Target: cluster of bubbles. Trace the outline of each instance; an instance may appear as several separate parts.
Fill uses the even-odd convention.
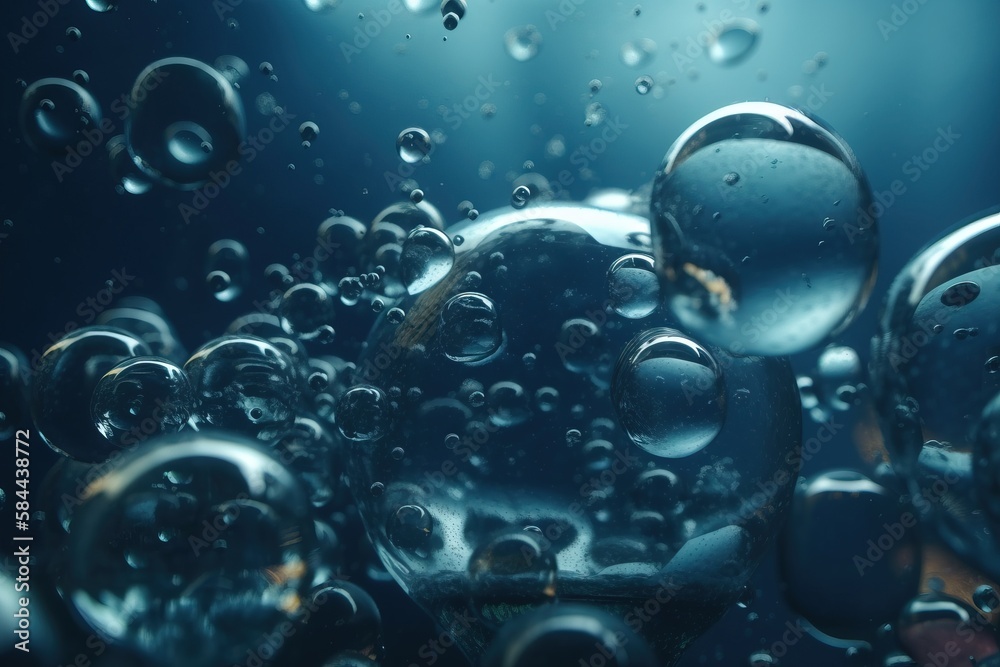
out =
[[[338,212],[320,224],[316,237],[335,252],[308,272],[267,265],[270,298],[189,355],[156,304],[140,302],[105,311],[99,324],[72,332],[45,352],[31,384],[28,404],[40,437],[68,459],[51,484],[67,484],[83,465],[100,469],[79,491],[79,508],[54,514],[61,591],[76,614],[101,633],[159,662],[203,664],[239,659],[258,638],[300,611],[338,562],[329,512],[345,503],[345,481],[383,564],[404,589],[476,656],[502,626],[511,635],[539,625],[552,630],[522,647],[526,655],[583,650],[591,635],[565,636],[581,614],[624,616],[658,590],[656,619],[623,646],[619,664],[669,664],[737,599],[793,500],[794,485],[785,482],[765,497],[754,492],[775,479],[793,480],[798,473],[801,418],[798,387],[786,355],[817,344],[847,323],[863,303],[874,269],[875,229],[853,247],[809,230],[834,248],[808,262],[815,289],[837,294],[844,306],[822,320],[797,277],[725,262],[732,254],[753,255],[767,266],[765,226],[784,214],[778,186],[770,219],[745,217],[745,234],[715,231],[746,207],[741,196],[716,202],[714,192],[749,186],[749,180],[731,177],[762,144],[776,160],[830,176],[829,197],[863,204],[866,186],[843,141],[815,122],[773,105],[721,110],[683,135],[656,177],[651,217],[552,201],[548,183],[537,174],[514,181],[510,207],[480,215],[467,203],[464,221],[449,226],[418,188],[365,223]],[[152,101],[130,122],[127,151],[148,177],[187,188],[231,150],[242,120],[242,108],[226,102],[246,68],[232,61],[221,71],[176,57],[149,66],[136,84]],[[239,302],[249,281],[249,253],[241,242],[225,238],[208,247],[206,287],[221,302]],[[762,348],[735,349],[719,317],[757,317],[770,292],[791,294],[779,326],[811,332],[786,339],[768,331]],[[427,160],[433,141],[422,128],[410,127],[397,136],[399,157],[409,163]],[[157,103],[174,86],[192,86],[228,113],[203,114],[200,105]],[[812,213],[821,221],[832,204],[817,196]],[[319,126],[303,122],[299,136],[314,141]],[[459,633],[470,606],[481,623]],[[368,331],[367,340],[334,334],[338,331]],[[716,237],[730,244],[709,254]],[[693,212],[699,204],[722,217]]]
[[[371,665],[382,657],[380,612],[364,590],[334,576],[348,564],[345,515],[358,515],[386,571],[483,666],[592,662],[596,644],[606,664],[640,667],[677,662],[683,649],[734,604],[746,607],[748,580],[772,539],[778,538],[787,601],[816,635],[881,646],[894,628],[894,646],[912,656],[928,654],[971,623],[1000,611],[1000,598],[990,581],[962,593],[921,581],[925,549],[911,525],[926,516],[939,539],[994,580],[1000,575],[1000,352],[991,296],[1000,257],[1000,213],[968,221],[919,253],[894,281],[878,328],[870,383],[895,467],[873,475],[833,469],[802,480],[802,409],[819,425],[863,402],[870,388],[859,352],[831,342],[859,316],[875,284],[879,239],[876,223],[859,224],[851,212],[870,210],[872,191],[850,146],[811,114],[767,101],[718,108],[680,134],[654,174],[645,211],[626,193],[596,193],[586,205],[554,202],[550,185],[537,173],[513,179],[509,207],[481,214],[468,200],[451,226],[417,186],[366,223],[338,211],[319,225],[316,238],[334,252],[308,272],[274,263],[264,269],[271,296],[189,354],[163,310],[150,300],[123,299],[91,325],[68,333],[31,365],[19,351],[0,347],[0,436],[30,417],[39,436],[62,457],[45,480],[53,498],[44,519],[57,598],[91,629],[151,663],[200,667],[258,659]],[[238,153],[247,127],[239,86],[251,70],[239,57],[223,56],[213,66],[181,56],[155,61],[135,78],[124,133],[106,142],[113,173],[122,190],[139,195],[156,184],[182,190],[199,188]],[[103,118],[84,70],[69,79],[41,79],[24,90],[18,121],[28,145],[47,156],[79,152]],[[250,253],[240,241],[222,238],[206,249],[205,286],[220,303],[240,303],[251,280]],[[722,67],[744,62],[761,38],[756,21],[738,18],[711,36],[707,55]],[[396,136],[396,154],[407,164],[427,163],[437,141],[421,127],[407,127]],[[537,57],[544,41],[535,25],[521,25],[503,35],[507,55],[521,63]],[[444,28],[454,31],[467,14],[466,0],[406,0],[410,12],[440,11]],[[642,37],[621,45],[620,61],[639,71],[654,60],[657,44]],[[787,356],[820,348],[814,371],[796,377]],[[989,631],[968,650],[978,665],[1000,652]],[[608,110],[595,100],[585,107],[585,125],[603,124]],[[297,135],[308,149],[321,133],[316,121],[303,121]],[[291,622],[297,634],[277,648],[261,641]],[[255,105],[266,116],[282,111],[274,98],[261,94]],[[633,80],[636,93],[648,95],[657,84],[645,73]],[[637,628],[626,619],[653,604],[657,611]],[[304,0],[312,12],[333,10],[338,0]],[[855,541],[825,527],[847,521]],[[765,650],[749,656],[751,664],[775,664]],[[117,8],[114,2],[87,1],[99,13]],[[273,64],[261,61],[258,72],[276,82]],[[960,386],[964,401],[946,400]]]

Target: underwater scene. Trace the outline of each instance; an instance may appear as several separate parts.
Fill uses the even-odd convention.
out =
[[[10,0],[2,14],[0,138],[0,667],[1000,667],[1000,187],[999,3],[971,0]]]

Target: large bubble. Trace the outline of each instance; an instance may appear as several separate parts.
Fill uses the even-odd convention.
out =
[[[1000,213],[993,213],[960,225],[914,256],[892,282],[873,344],[872,378],[880,416],[895,466],[906,479],[918,510],[925,514],[948,545],[995,579],[1000,577],[1000,520],[995,510],[997,465],[996,409],[989,404],[1000,391],[1000,330],[996,323],[1000,277]]]
[[[120,362],[133,357],[152,354],[150,348],[137,338],[122,330],[104,326],[90,326],[71,332],[47,349],[41,359],[30,387],[30,409],[36,427],[45,442],[56,451],[84,462],[99,462],[129,444],[120,440],[109,440],[99,432],[91,415],[91,400],[95,389],[103,376]]]
[[[229,80],[217,70],[199,61],[188,58],[174,57],[153,62],[139,74],[130,92],[129,105],[132,110],[126,121],[126,135],[131,153],[137,165],[147,174],[163,184],[182,189],[194,189],[206,182],[212,172],[224,171],[228,162],[238,157],[239,147],[245,136],[245,117],[242,102]]]
[[[77,160],[90,155],[103,140],[105,130],[101,127],[102,119],[100,107],[93,95],[86,89],[72,81],[58,78],[46,78],[38,81],[27,87],[22,96],[19,115],[21,128],[28,143],[37,151],[44,154],[58,155],[70,148],[76,149]]]
[[[242,662],[245,650],[297,613],[313,577],[311,559],[315,537],[308,502],[296,476],[252,443],[229,435],[187,433],[152,441],[88,486],[73,519],[65,595],[79,616],[104,637],[140,650],[153,664],[205,666]]]
[[[298,368],[289,356],[272,342],[253,336],[227,335],[209,342],[194,353],[184,366],[198,402],[194,415],[196,422],[208,427],[221,428],[266,441],[271,441],[288,431],[293,425],[300,394]]]
[[[896,621],[900,610],[918,591],[922,563],[917,512],[900,500],[899,494],[854,471],[835,469],[800,482],[793,503],[791,515],[783,530],[779,553],[785,596],[791,606],[822,632],[842,639],[874,641],[879,627]]]
[[[511,617],[552,600],[594,600],[620,617],[659,590],[662,610],[644,631],[667,665],[735,600],[788,504],[797,467],[801,417],[794,377],[784,359],[735,356],[693,340],[664,310],[638,319],[616,312],[617,299],[608,299],[608,270],[624,256],[650,252],[647,222],[636,216],[571,205],[540,205],[520,210],[504,209],[448,229],[451,237],[462,236],[451,271],[426,290],[399,300],[406,319],[380,318],[358,363],[359,382],[342,396],[336,420],[346,436],[349,480],[383,563],[408,592],[446,626],[470,655],[478,655],[495,628]],[[626,355],[625,395],[634,402],[644,390],[649,397],[625,417],[614,404],[614,367],[631,340],[653,336],[653,348]],[[459,625],[470,604],[480,621],[465,632]],[[684,387],[698,411],[688,415]],[[660,326],[671,330],[659,348]]]
[[[871,195],[869,186],[850,147],[830,129],[805,113],[776,104],[755,102],[732,105],[710,113],[688,128],[671,146],[655,178],[651,205],[654,252],[666,303],[689,331],[734,353],[781,355],[799,352],[820,343],[848,325],[865,305],[875,280],[879,235],[870,213]]]

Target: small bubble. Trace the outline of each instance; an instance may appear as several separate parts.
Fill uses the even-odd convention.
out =
[[[394,307],[387,312],[386,317],[389,322],[393,324],[401,324],[405,318],[405,314],[403,310],[397,307]]]
[[[1000,597],[992,586],[983,584],[976,588],[973,594],[973,601],[979,609],[985,613],[991,613],[1000,607]]]

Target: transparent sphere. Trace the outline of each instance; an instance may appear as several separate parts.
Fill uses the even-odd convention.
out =
[[[821,632],[846,640],[875,641],[879,626],[896,621],[900,609],[918,592],[922,562],[917,513],[913,507],[901,501],[899,494],[854,471],[834,469],[801,481],[796,490],[789,519],[783,529],[779,546],[780,574],[786,598],[791,606]]]
[[[373,599],[360,587],[347,581],[335,579],[323,581],[313,586],[306,597],[301,622],[296,627],[297,631],[287,646],[288,650],[282,655],[286,664],[313,665],[327,667],[378,667],[377,657],[382,654],[382,623],[381,614]]]
[[[261,338],[245,335],[227,335],[207,343],[194,353],[184,366],[198,401],[195,417],[199,423],[229,430],[262,440],[271,441],[288,430],[294,422],[299,396],[298,370],[290,356],[273,343]]]
[[[792,484],[777,485],[772,496],[753,498],[759,487],[781,470],[790,481],[797,470],[801,417],[795,380],[785,359],[735,356],[695,341],[662,308],[640,319],[619,315],[608,302],[608,270],[620,257],[650,253],[648,223],[641,217],[579,206],[540,204],[520,212],[507,208],[459,224],[452,232],[463,237],[450,272],[429,289],[398,301],[407,316],[398,325],[379,319],[357,364],[360,380],[340,397],[336,421],[342,432],[351,487],[384,565],[411,596],[452,632],[463,649],[475,658],[496,627],[521,612],[551,600],[591,600],[619,616],[657,590],[678,587],[646,630],[666,665],[737,598],[791,498]],[[663,327],[678,331],[667,343],[681,346],[633,359],[628,343]],[[629,361],[621,383],[633,403],[648,394],[631,419],[614,405],[615,366],[622,356]],[[470,604],[483,622],[459,628]],[[693,413],[683,399],[686,382],[691,383]],[[653,366],[670,375],[661,381]]]
[[[760,31],[758,24],[753,20],[743,18],[733,20],[725,24],[717,33],[713,35],[708,46],[708,55],[713,62],[720,65],[729,66],[737,64],[746,59],[753,50],[758,40]]]
[[[96,385],[90,405],[94,424],[102,436],[117,447],[129,447],[154,435],[179,431],[187,422],[194,407],[194,395],[186,375],[182,369],[168,360],[154,357],[135,357],[121,362],[105,374]]]
[[[531,60],[539,53],[543,38],[541,32],[532,24],[510,28],[504,35],[504,45],[507,52],[513,59],[519,62],[525,62]]]
[[[431,287],[447,275],[454,263],[454,248],[450,237],[440,230],[427,227],[419,227],[410,232],[403,244],[399,268],[402,281],[409,294],[416,294]]]
[[[846,327],[863,308],[874,284],[878,252],[878,237],[869,185],[850,147],[830,129],[805,113],[777,104],[754,102],[723,107],[698,120],[673,143],[656,175],[651,200],[653,250],[666,304],[685,327],[708,342],[739,354],[786,355],[815,346]]]
[[[104,326],[91,326],[73,331],[48,348],[42,356],[30,387],[30,409],[35,426],[44,441],[57,452],[84,462],[102,462],[121,446],[104,437],[96,428],[91,412],[91,401],[96,387],[105,374],[122,361],[139,356],[150,355],[151,351],[147,345],[131,334],[116,328]]]
[[[117,192],[135,195],[141,195],[150,191],[154,185],[152,179],[135,164],[128,150],[128,143],[125,135],[121,134],[108,139],[106,148],[110,164],[111,177]]]
[[[227,163],[237,157],[238,147],[246,137],[245,118],[242,102],[229,80],[217,70],[202,62],[188,58],[172,57],[152,62],[139,74],[130,92],[129,103],[132,111],[126,119],[125,129],[130,151],[137,165],[153,179],[171,187],[188,190],[197,188],[206,182],[212,172],[224,172]]]
[[[221,55],[213,63],[213,67],[217,70],[232,84],[237,84],[248,76],[250,71],[249,66],[242,58],[232,55]]]
[[[877,336],[873,339],[872,380],[876,403],[895,468],[906,481],[918,507],[948,546],[995,579],[1000,577],[1000,521],[994,507],[998,443],[994,435],[995,408],[989,407],[1000,389],[1000,379],[994,359],[1000,342],[1000,332],[994,323],[1000,289],[1000,214],[995,212],[964,222],[915,255],[893,280],[880,318]]]
[[[22,94],[19,113],[21,129],[26,140],[33,149],[44,154],[65,157],[64,165],[68,170],[80,166],[84,157],[96,149],[103,140],[104,134],[100,127],[102,116],[99,104],[89,91],[73,81],[59,78],[46,78],[37,81],[26,88]],[[76,159],[71,158],[66,151],[71,148],[76,151]],[[81,143],[86,146],[79,151]]]
[[[312,577],[311,555],[315,538],[307,499],[296,476],[253,443],[230,435],[186,432],[149,441],[88,487],[83,503],[76,509],[69,547],[72,554],[66,574],[66,597],[80,617],[102,635],[140,651],[149,661],[164,665],[188,664],[203,667],[241,662],[248,647],[275,630],[300,608]]]
[[[607,273],[609,302],[617,314],[630,319],[640,319],[653,313],[659,306],[660,301],[658,284],[652,257],[641,253],[622,256],[610,266]]]
[[[400,158],[405,162],[412,164],[418,163],[428,158],[432,145],[430,135],[423,128],[413,127],[402,130],[396,139],[396,147]]]
[[[996,630],[989,620],[964,601],[937,593],[928,593],[913,598],[903,610],[896,626],[896,636],[901,647],[911,656],[915,657],[924,664],[949,663],[949,655],[958,647],[961,662],[973,665],[993,666],[1000,657],[1000,640]]]
[[[239,241],[231,239],[221,239],[212,243],[207,250],[205,264],[206,282],[213,296],[220,302],[228,302],[232,301],[241,295],[245,286],[249,281],[249,253],[244,244]]]
[[[334,319],[334,309],[333,300],[325,289],[318,285],[310,283],[300,283],[289,288],[282,296],[279,311],[282,327],[286,333],[296,335],[304,341],[316,340],[322,336]]]
[[[652,454],[666,458],[681,458],[696,452],[709,445],[721,431],[725,420],[726,390],[722,371],[711,352],[680,332],[669,328],[659,328],[642,332],[626,346],[616,366],[611,389],[613,402],[619,422],[635,444]]]

